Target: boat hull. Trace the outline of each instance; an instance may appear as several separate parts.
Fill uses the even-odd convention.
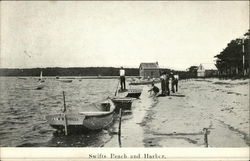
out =
[[[40,90],[44,88],[46,86],[43,84],[38,85],[35,89],[37,90]]]
[[[113,113],[111,113],[104,116],[90,116],[92,117],[77,115],[73,116],[71,115],[67,115],[66,113],[67,125],[68,123],[67,127],[68,131],[75,132],[79,131],[87,133],[87,132],[96,131],[100,130],[112,124],[113,120]],[[61,120],[63,121],[55,123],[57,122],[50,123],[50,126],[58,130],[64,130],[65,128],[65,120]],[[64,118],[62,115],[61,119]]]
[[[132,106],[132,103],[133,99],[131,98],[113,98],[112,101],[114,102],[115,106],[115,111],[116,113],[119,112],[120,109],[124,110],[122,111],[127,110],[131,110]]]
[[[129,93],[125,96],[128,97],[137,98],[137,99],[141,96],[141,92],[137,93]]]
[[[54,128],[59,130],[63,130],[67,128],[68,131],[82,131],[86,132],[100,130],[107,127],[108,126],[112,123],[114,118],[115,106],[113,102],[110,99],[106,101],[101,103],[99,107],[99,111],[93,111],[89,112],[85,111],[86,112],[72,113],[62,113],[54,114],[46,116],[46,119],[50,126]]]
[[[128,84],[130,85],[148,85],[154,83],[160,83],[160,80],[155,80],[153,81],[146,81],[132,82]]]

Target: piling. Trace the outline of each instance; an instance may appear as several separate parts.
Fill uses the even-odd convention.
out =
[[[63,113],[64,121],[64,129],[65,127],[64,132],[65,130],[65,135],[68,135],[67,124],[67,118],[65,112],[66,112],[66,108],[65,97],[65,93],[63,90],[63,94],[64,108],[63,110],[64,114]]]
[[[206,128],[203,129],[204,135],[204,139],[205,147],[208,147],[208,129]]]
[[[119,111],[119,126],[118,137],[119,147],[121,147],[121,127],[122,113],[122,108],[120,108]]]

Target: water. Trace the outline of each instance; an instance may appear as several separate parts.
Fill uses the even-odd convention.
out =
[[[0,77],[0,106],[1,110],[0,115],[0,146],[5,147],[27,146],[32,147],[36,146],[41,147],[58,147],[56,146],[65,147],[82,147],[89,146],[91,147],[100,146],[112,137],[105,129],[99,132],[90,134],[80,134],[72,136],[57,135],[55,130],[49,126],[45,119],[46,115],[56,112],[60,112],[63,107],[63,102],[62,91],[65,91],[67,109],[79,111],[93,110],[95,109],[89,109],[88,104],[99,102],[104,100],[109,96],[113,96],[117,86],[117,80],[113,79],[104,79],[100,80],[96,79],[84,79],[81,81],[74,79],[72,83],[61,82],[53,78],[45,78],[45,87],[41,90],[33,90],[38,83],[37,82],[38,78],[27,77],[27,79],[20,79],[13,77]]]

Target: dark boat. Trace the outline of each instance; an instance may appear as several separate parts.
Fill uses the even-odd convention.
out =
[[[74,113],[63,113],[53,114],[46,116],[46,119],[50,126],[56,129],[60,130],[64,130],[66,125],[67,131],[82,131],[87,132],[91,131],[100,130],[108,126],[113,122],[115,106],[111,99],[106,100],[108,101],[103,102],[96,106],[99,110],[99,111],[84,112]]]
[[[134,99],[135,98],[127,98],[129,97],[125,98],[127,97],[122,98],[118,97],[113,97],[115,98],[112,98],[113,103],[114,101],[115,107],[115,112],[119,112],[120,108],[124,111],[128,111],[126,110],[130,111],[132,107],[132,103]]]
[[[137,99],[141,96],[142,90],[143,89],[129,89],[128,92],[129,93],[125,96],[128,97],[137,98]]]

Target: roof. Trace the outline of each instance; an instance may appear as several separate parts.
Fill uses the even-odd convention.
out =
[[[153,63],[141,63],[140,65],[140,69],[141,67],[145,69],[159,68],[159,66],[157,62]]]

